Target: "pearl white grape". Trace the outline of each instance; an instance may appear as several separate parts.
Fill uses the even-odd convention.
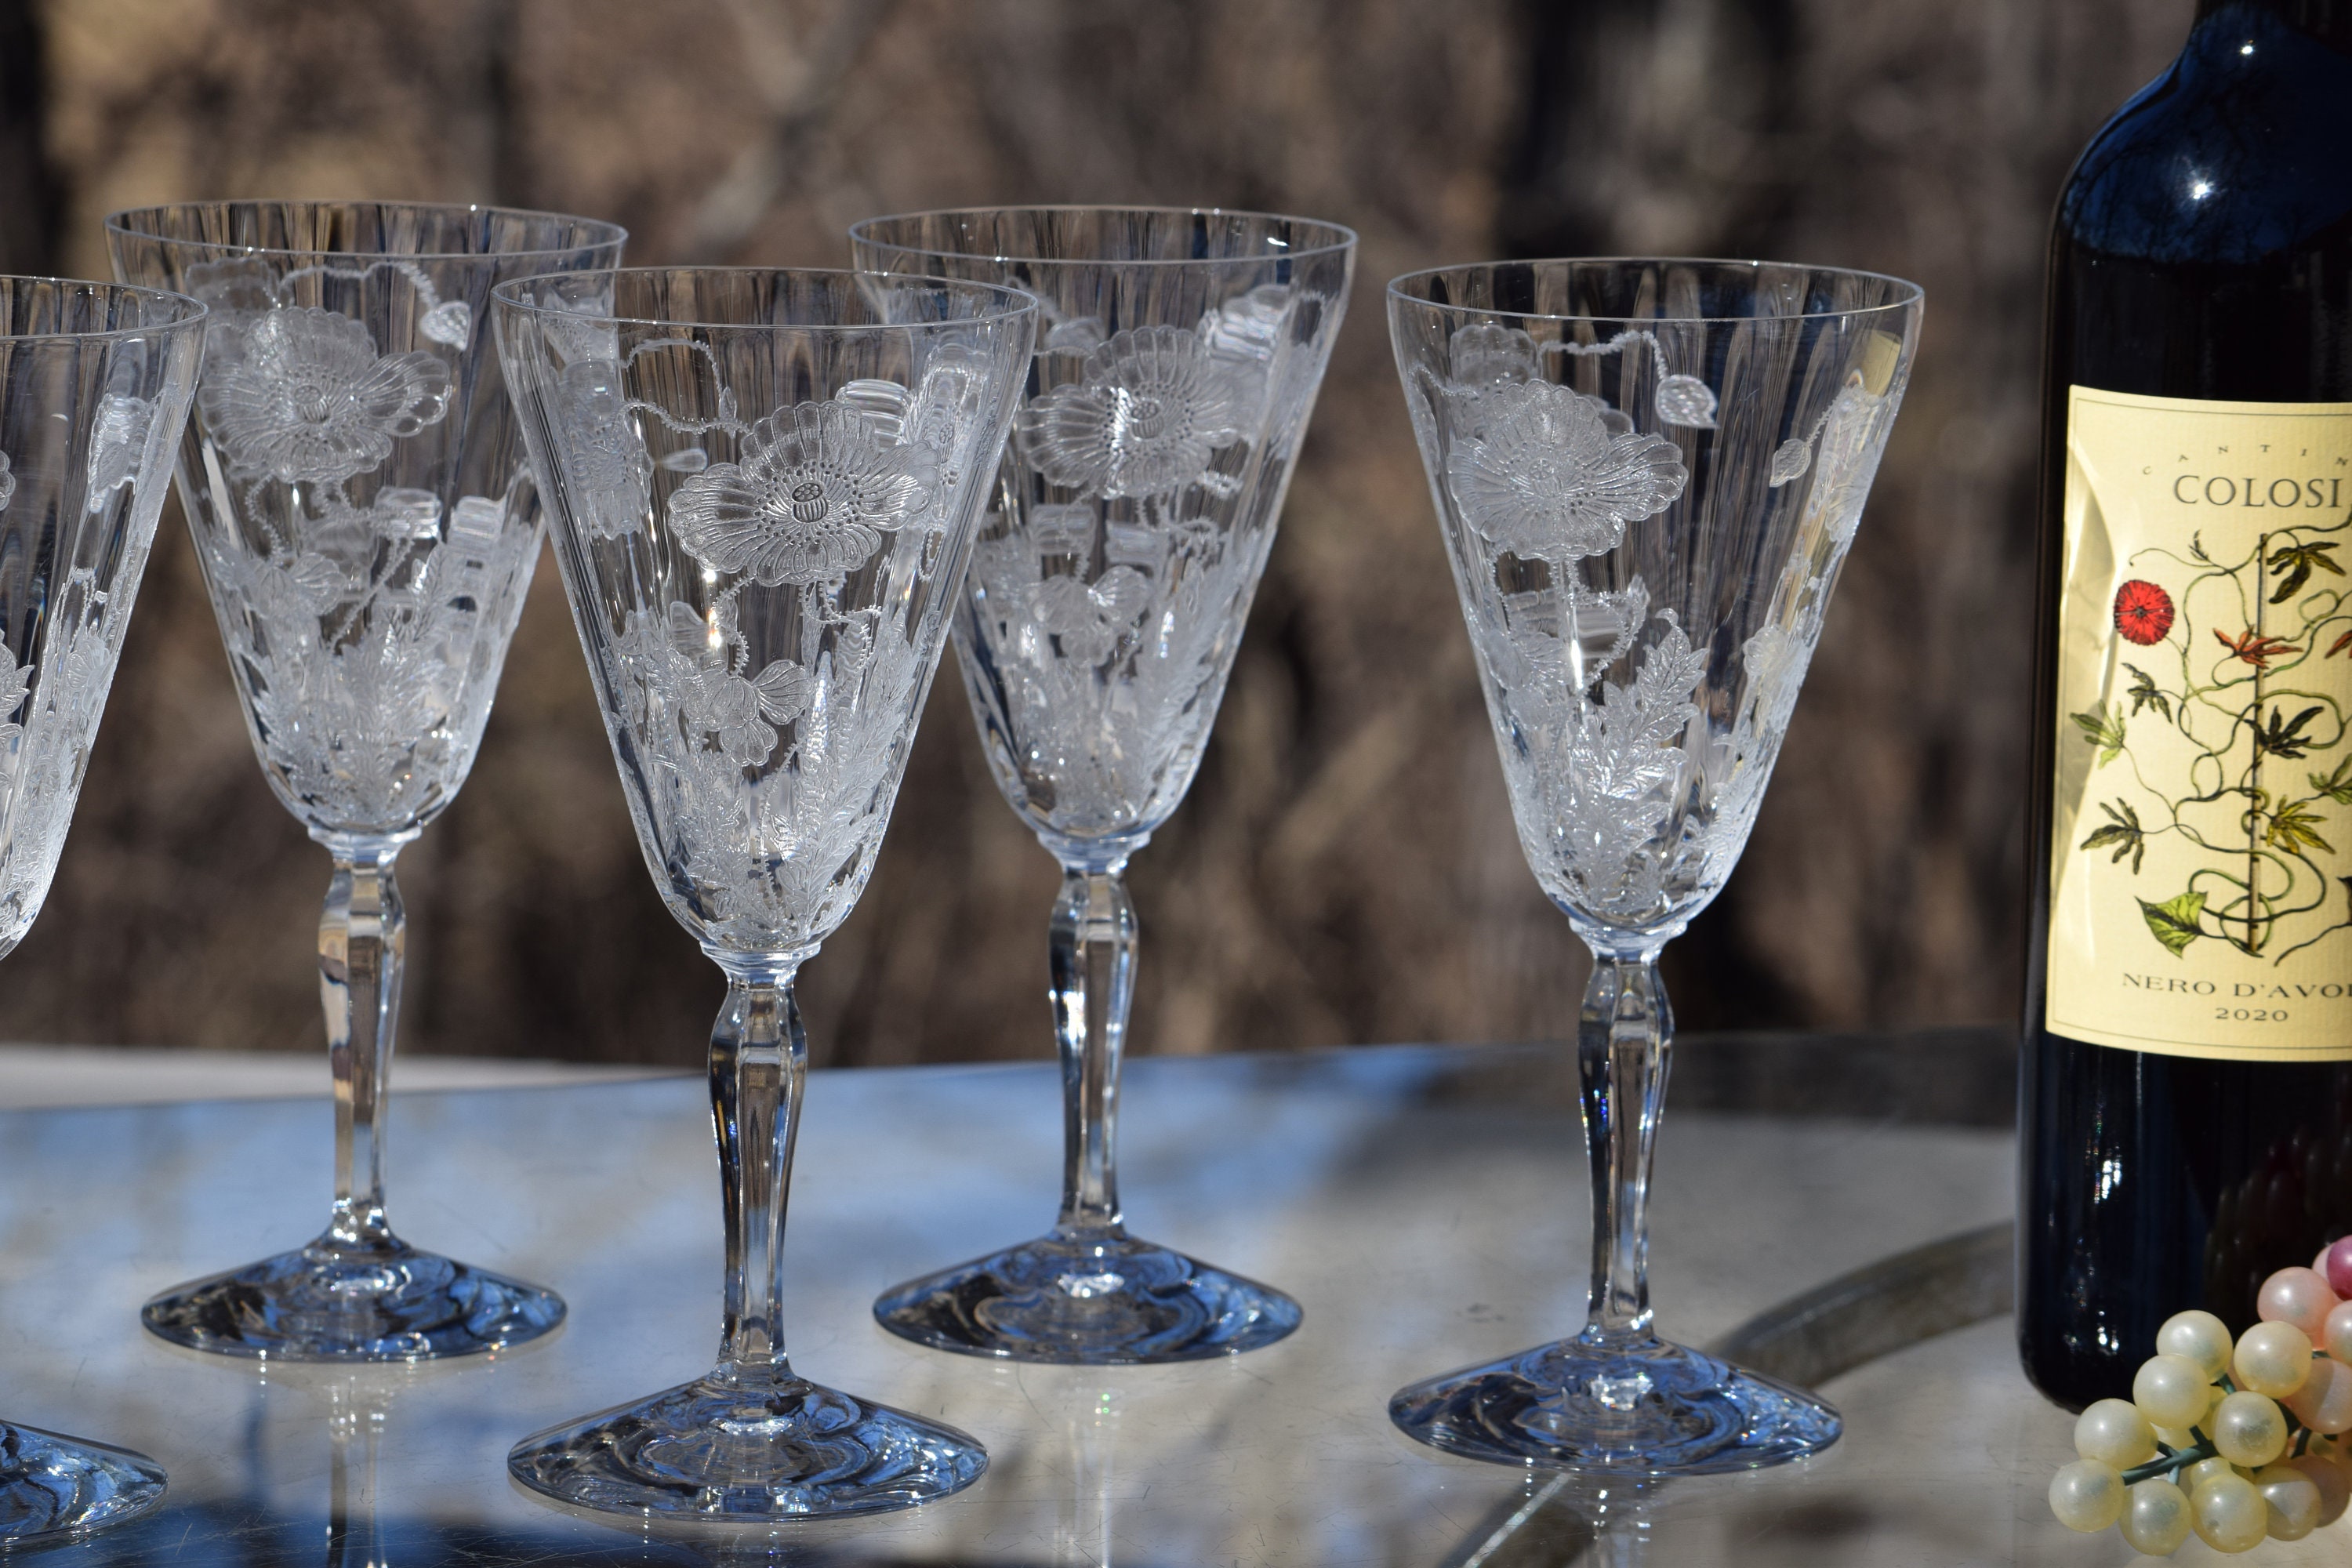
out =
[[[2196,1445],[2197,1439],[2193,1433],[2186,1429],[2155,1426],[2153,1429],[2158,1441],[2166,1447],[2176,1451],[2190,1448]]]
[[[2192,1531],[2192,1513],[2188,1495],[2168,1479],[2155,1478],[2130,1486],[2127,1504],[2119,1521],[2121,1534],[2136,1552],[2156,1556],[2169,1556],[2182,1545]]]
[[[2270,1464],[2284,1451],[2289,1436],[2285,1417],[2275,1401],[2263,1394],[2247,1390],[2227,1395],[2216,1409],[2208,1428],[2219,1456],[2233,1465],[2252,1468]]]
[[[2231,1337],[2226,1322],[2209,1311],[2190,1310],[2173,1315],[2160,1329],[2156,1341],[2158,1352],[2183,1356],[2198,1364],[2209,1382],[2218,1379],[2228,1367],[2233,1349]]]
[[[2200,1488],[2209,1479],[2237,1475],[2237,1470],[2227,1459],[2217,1458],[2210,1458],[2189,1468],[2183,1474],[2179,1483],[2192,1498]]]
[[[2133,1401],[2152,1424],[2181,1428],[2200,1424],[2207,1413],[2210,1397],[2210,1381],[2198,1363],[2182,1354],[2162,1353],[2144,1363],[2134,1377]]]
[[[2268,1507],[2267,1533],[2275,1540],[2293,1541],[2303,1539],[2317,1528],[2323,1509],[2323,1498],[2317,1484],[2298,1468],[2273,1464],[2257,1472],[2251,1479]]]
[[[2049,1498],[2052,1510],[2061,1523],[2078,1532],[2098,1532],[2116,1523],[2122,1514],[2128,1498],[2120,1474],[2114,1467],[2095,1460],[2079,1459],[2058,1469],[2050,1484]]]
[[[2331,1310],[2325,1325],[2323,1342],[2328,1354],[2340,1363],[2352,1363],[2352,1300],[2346,1300]]]
[[[2269,1506],[2252,1482],[2235,1474],[2210,1478],[2191,1493],[2192,1527],[2199,1537],[2218,1551],[2230,1554],[2250,1551],[2268,1536]]]
[[[2309,1337],[2293,1324],[2280,1321],[2256,1323],[2240,1338],[2231,1364],[2240,1388],[2273,1398],[2283,1398],[2301,1388],[2310,1374],[2313,1347]]]
[[[2330,1458],[2316,1454],[2307,1453],[2284,1462],[2310,1476],[2321,1494],[2322,1503],[2319,1524],[2323,1528],[2341,1518],[2352,1501],[2352,1468]]]
[[[2322,1339],[2326,1316],[2338,1303],[2339,1298],[2324,1276],[2312,1268],[2290,1268],[2273,1274],[2262,1286],[2257,1300],[2258,1315],[2263,1321],[2291,1322],[2313,1341]]]
[[[2157,1457],[2156,1440],[2151,1426],[2137,1406],[2126,1401],[2110,1398],[2098,1401],[2084,1408],[2074,1428],[2074,1447],[2080,1458],[2098,1460],[2123,1470]]]
[[[2319,1434],[2336,1434],[2352,1430],[2352,1366],[2324,1356],[2311,1361],[2309,1377],[2302,1388],[2285,1401],[2288,1407],[2303,1424]],[[2080,1446],[2078,1421],[2078,1451]]]

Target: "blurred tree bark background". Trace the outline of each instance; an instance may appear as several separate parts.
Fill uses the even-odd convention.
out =
[[[840,265],[854,218],[930,205],[1045,200],[1264,206],[1349,223],[1362,234],[1359,283],[1206,764],[1189,802],[1132,870],[1145,934],[1134,1047],[1161,1052],[1559,1035],[1570,1028],[1585,961],[1523,866],[1385,340],[1381,286],[1399,270],[1498,254],[1759,254],[1888,270],[1923,281],[1930,302],[1918,370],[1758,830],[1730,889],[1671,952],[1673,993],[1685,1026],[1895,1026],[2005,1020],[2013,1007],[2042,252],[2050,205],[2069,160],[2097,122],[2179,46],[2190,0],[0,0],[0,267],[104,277],[101,216],[128,204],[238,195],[349,195],[499,202],[612,216],[631,229],[630,260]],[[167,514],[57,886],[33,934],[0,973],[0,1038],[315,1049],[314,931],[329,866],[268,793],[248,748],[184,531]],[[406,1042],[433,1051],[698,1061],[717,979],[656,900],[638,856],[551,563],[543,563],[478,766],[462,796],[402,861],[412,919]],[[803,984],[819,1059],[858,1063],[1041,1054],[1052,864],[995,797],[953,674],[938,682],[875,882]]]

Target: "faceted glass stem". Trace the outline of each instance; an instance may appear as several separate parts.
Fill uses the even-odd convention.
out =
[[[1670,1068],[1672,1014],[1655,963],[1659,949],[1619,956],[1598,949],[1578,1021],[1580,1102],[1591,1171],[1592,1257],[1587,1326],[1580,1339],[1587,1343],[1613,1346],[1654,1343],[1646,1277],[1648,1232],[1646,1213],[1656,1129],[1662,1113]]]
[[[526,1437],[509,1453],[509,1473],[525,1487],[566,1504],[627,1514],[724,1521],[854,1516],[913,1506],[968,1487],[986,1468],[985,1449],[961,1431],[796,1377],[789,1364],[781,1315],[782,1248],[797,1121],[805,1078],[807,1045],[792,984],[808,952],[746,954],[707,948],[729,975],[728,994],[710,1035],[709,1077],[725,1221],[725,1289],[721,1341],[715,1369],[688,1384]]]
[[[1057,1228],[1064,1236],[1118,1232],[1122,1223],[1116,1180],[1116,1130],[1119,1076],[1134,982],[1138,924],[1123,879],[1124,858],[1096,868],[1065,864],[1063,887],[1050,923],[1051,999],[1064,1079],[1066,1146],[1064,1192]]]
[[[877,1300],[877,1320],[893,1332],[936,1348],[1029,1361],[1099,1365],[1162,1363],[1234,1353],[1273,1343],[1298,1326],[1301,1308],[1280,1291],[1129,1233],[1124,1224],[1115,1175],[1118,1099],[1136,965],[1138,926],[1122,873],[1135,840],[1111,848],[1048,837],[1065,879],[1049,925],[1051,1004],[1064,1079],[1065,1171],[1060,1216],[1050,1234],[900,1285]]]
[[[336,1126],[336,1187],[329,1240],[351,1247],[381,1247],[393,1243],[383,1197],[388,1074],[395,1034],[405,946],[405,919],[394,873],[394,862],[408,837],[330,840],[335,868],[320,921],[320,983],[334,1087]]]
[[[726,954],[729,991],[711,1033],[709,1069],[725,1212],[726,1277],[719,1373],[723,1380],[747,1384],[789,1380],[791,1374],[781,1317],[782,1248],[793,1148],[806,1069],[806,1040],[792,985],[802,958],[793,954],[754,959]]]
[[[1452,1453],[1497,1462],[1649,1476],[1724,1473],[1777,1464],[1817,1451],[1837,1439],[1841,1427],[1837,1414],[1815,1395],[1661,1339],[1654,1332],[1647,1285],[1647,1207],[1655,1138],[1668,1079],[1673,1019],[1656,965],[1659,945],[1614,952],[1594,944],[1595,963],[1580,1014],[1578,1052],[1592,1205],[1588,1322],[1578,1335],[1409,1385],[1391,1397],[1391,1418],[1409,1435]],[[1619,1542],[1625,1552],[1636,1552],[1638,1535]],[[1602,1545],[1599,1555],[1617,1562],[1616,1548]]]
[[[336,1140],[334,1204],[326,1229],[304,1247],[176,1288],[148,1302],[142,1314],[148,1330],[177,1344],[223,1353],[328,1362],[404,1362],[466,1354],[522,1343],[554,1329],[566,1310],[559,1298],[538,1287],[408,1246],[389,1226],[384,1199],[388,1091],[405,949],[405,919],[394,869],[397,855],[416,835],[327,837],[334,868],[319,925],[320,984],[333,1083]]]

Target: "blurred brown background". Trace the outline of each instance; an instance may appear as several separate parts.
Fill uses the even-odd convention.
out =
[[[350,195],[494,201],[611,216],[631,229],[630,260],[840,264],[850,220],[927,205],[1037,200],[1262,206],[1346,222],[1362,234],[1359,284],[1206,765],[1187,805],[1132,870],[1145,934],[1134,1047],[1163,1052],[1557,1035],[1571,1026],[1583,958],[1522,865],[1386,343],[1380,289],[1399,270],[1506,253],[1763,254],[1894,271],[1923,281],[1930,300],[1920,364],[1766,809],[1738,878],[1669,959],[1685,1027],[1920,1026],[2005,1021],[2013,1008],[2042,245],[2058,182],[2088,132],[2179,46],[2191,0],[0,0],[0,269],[105,276],[101,215],[133,203],[235,195]],[[248,749],[184,531],[168,512],[57,886],[33,934],[0,973],[0,1039],[314,1049],[320,1037],[312,941],[328,862],[268,795]],[[413,957],[403,1037],[421,1051],[697,1061],[718,977],[655,899],[638,855],[551,562],[543,563],[472,782],[403,861]],[[938,683],[876,880],[802,987],[819,1060],[872,1062],[1043,1054],[1050,863],[993,794],[953,674]]]

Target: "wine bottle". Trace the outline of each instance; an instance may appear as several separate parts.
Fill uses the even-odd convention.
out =
[[[2352,0],[2201,0],[2184,51],[2095,136],[2067,180],[2053,225],[2048,294],[2033,767],[2028,818],[2027,966],[2021,1046],[2019,1342],[2027,1373],[2046,1394],[2070,1408],[2128,1391],[2166,1317],[2203,1307],[2241,1331],[2253,1321],[2258,1282],[2352,1228]]]

